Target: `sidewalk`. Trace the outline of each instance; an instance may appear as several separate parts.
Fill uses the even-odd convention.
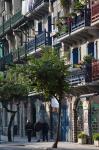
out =
[[[1,143],[13,143],[11,144],[16,143],[21,143],[19,144],[24,143],[28,143],[27,137],[22,137],[18,136],[12,137],[12,142],[8,142],[8,137],[6,136],[1,136]],[[36,138],[32,138],[31,142],[36,142]]]
[[[13,142],[7,142],[7,137],[2,136],[1,139],[2,137],[2,141],[3,139],[5,143],[1,143],[0,145],[5,145],[9,147],[10,146],[21,146],[21,147],[23,146],[24,148],[35,149],[43,150],[47,149],[52,150],[52,148],[51,148],[54,142],[41,142],[43,141],[39,142],[38,141],[37,143],[35,138],[32,138],[32,141],[29,143],[28,144],[27,139],[26,137],[22,138],[24,137],[15,137]],[[61,150],[99,150],[99,147],[95,147],[94,145],[81,145],[77,143],[61,142],[59,142],[58,145],[58,149]]]

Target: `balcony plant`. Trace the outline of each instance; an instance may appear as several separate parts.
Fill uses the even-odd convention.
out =
[[[84,132],[80,132],[78,135],[78,143],[81,144],[86,144],[87,140],[87,136]]]
[[[93,136],[94,144],[95,146],[99,147],[99,133],[95,133]]]
[[[81,1],[76,0],[74,3],[74,10],[78,10],[78,11],[84,8],[86,3],[85,0],[79,0]]]
[[[60,19],[62,18],[58,19],[56,22],[56,25],[58,29],[59,33],[58,31],[57,36],[59,36],[60,35],[68,32],[68,26],[65,22],[64,19]]]
[[[84,64],[91,64],[93,59],[93,57],[90,53],[89,55],[84,56],[83,61],[84,59]]]
[[[71,5],[70,4],[70,0],[60,0],[60,2],[63,8],[64,7]]]

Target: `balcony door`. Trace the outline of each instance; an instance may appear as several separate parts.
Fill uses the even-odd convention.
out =
[[[89,44],[88,42],[88,54],[93,56],[94,58],[94,42],[90,42]]]
[[[41,34],[42,32],[42,22],[39,22],[38,25],[38,34]]]
[[[72,52],[73,60],[73,64],[78,64],[78,55],[79,57],[78,52],[78,48],[74,48]]]
[[[48,16],[48,44],[51,45],[52,41],[52,37],[51,39],[50,34],[52,30],[52,24],[51,26],[52,23],[51,16]]]

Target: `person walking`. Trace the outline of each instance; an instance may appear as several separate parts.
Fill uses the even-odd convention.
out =
[[[33,132],[32,123],[29,121],[27,121],[27,123],[25,127],[28,140],[28,142],[31,142],[32,130]]]
[[[42,123],[42,131],[43,141],[46,141],[44,140],[48,141],[48,134],[49,126],[47,122],[43,122],[45,123]]]
[[[40,142],[41,132],[42,128],[42,124],[39,120],[37,123],[36,121],[34,128],[36,132],[37,140],[37,142]]]

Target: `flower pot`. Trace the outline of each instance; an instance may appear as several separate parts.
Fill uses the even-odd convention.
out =
[[[94,140],[94,145],[98,147],[99,147],[99,141]]]
[[[81,144],[86,144],[86,138],[78,138],[78,143]]]

